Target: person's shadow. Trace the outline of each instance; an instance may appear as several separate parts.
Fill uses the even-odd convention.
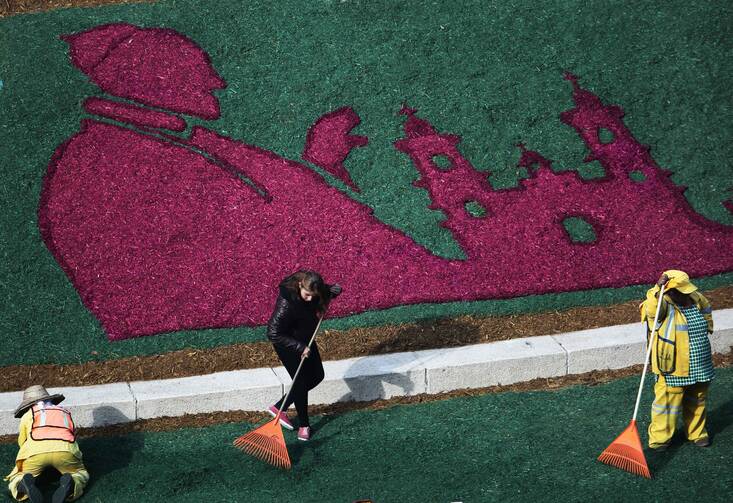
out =
[[[83,438],[79,442],[80,448],[82,452],[85,466],[90,475],[89,487],[93,486],[95,480],[117,470],[122,469],[130,465],[136,452],[142,450],[144,446],[144,437],[142,433],[133,432],[116,435],[106,435]],[[95,427],[126,422],[129,420],[122,412],[112,406],[102,406],[93,410],[93,423]]]
[[[733,422],[733,398],[708,413],[707,423],[706,427],[711,441],[711,448],[714,448],[715,437],[729,427]],[[684,433],[684,427],[680,422],[678,425],[679,429],[674,436],[668,449],[661,452],[656,452],[649,449],[645,450],[648,455],[648,462],[653,472],[657,472],[662,471],[680,448],[687,443]]]
[[[347,392],[337,399],[335,403],[337,410],[346,402],[365,402],[363,406],[372,401],[402,395],[406,395],[413,391],[415,385],[408,375],[409,369],[404,372],[400,372],[409,362],[409,358],[392,357],[381,359],[377,362],[374,358],[362,357],[356,359],[346,370],[343,378],[348,388]],[[312,421],[314,435],[312,439],[307,442],[299,442],[289,446],[292,464],[297,466],[304,456],[318,458],[318,452],[319,448],[341,432],[342,428],[348,428],[347,421],[341,426],[329,423],[343,420],[343,413],[334,412],[317,415]],[[303,463],[309,466],[315,463]],[[345,411],[352,408],[346,406]]]
[[[337,402],[366,401],[411,395],[415,389],[415,378],[424,383],[423,371],[417,369],[418,364],[408,355],[399,355],[395,353],[405,353],[438,347],[454,347],[477,342],[477,327],[467,323],[438,319],[426,319],[415,322],[396,332],[392,336],[370,349],[370,354],[384,357],[377,361],[373,358],[358,358],[345,373],[345,382],[349,389]],[[417,371],[419,376],[409,375]]]
[[[415,391],[415,375],[409,376],[413,372],[421,372],[415,368],[418,364],[407,355],[402,357],[390,352],[396,349],[400,352],[408,352],[426,348],[418,341],[408,341],[404,339],[415,337],[419,337],[422,330],[427,330],[429,326],[434,330],[440,330],[441,320],[420,320],[413,326],[397,332],[390,338],[381,342],[369,351],[372,355],[386,356],[377,360],[365,357],[357,358],[344,373],[344,381],[349,389],[334,404],[337,411],[321,414],[313,418],[312,423],[314,434],[312,440],[289,446],[292,462],[295,467],[305,454],[318,456],[318,448],[343,430],[352,426],[345,421],[343,413],[338,412],[339,406],[351,402],[361,402],[357,407],[344,407],[344,411],[356,408],[367,408],[372,401],[410,395]],[[473,341],[477,329],[473,326],[466,324],[460,332],[461,337]],[[330,423],[343,420],[343,425]],[[424,375],[418,379],[425,380]],[[453,341],[458,344],[464,341]]]
[[[667,464],[675,457],[678,450],[683,446],[686,441],[683,433],[681,437],[679,433],[674,435],[668,448],[663,451],[656,451],[645,446],[644,451],[647,458],[647,462],[651,472],[655,474],[663,471]]]
[[[733,399],[731,399],[720,406],[715,408],[708,416],[708,432],[710,437],[713,442],[716,435],[723,432],[726,429],[733,423]]]

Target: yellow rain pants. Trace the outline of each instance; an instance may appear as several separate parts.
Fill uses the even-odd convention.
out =
[[[673,436],[680,416],[682,416],[688,440],[694,441],[709,437],[706,428],[706,400],[709,386],[708,382],[698,383],[689,386],[679,387],[667,386],[663,376],[660,376],[654,387],[655,395],[651,412],[651,421],[648,431],[650,448],[656,448],[669,443]]]
[[[9,490],[14,498],[21,501],[29,497],[25,494],[18,498],[18,485],[25,474],[29,473],[37,478],[46,467],[53,467],[62,474],[69,473],[73,479],[74,487],[72,494],[68,501],[72,501],[81,496],[86,485],[89,479],[89,475],[83,463],[71,453],[67,451],[48,452],[47,453],[37,454],[23,460],[16,461],[16,467],[11,474],[7,477]]]

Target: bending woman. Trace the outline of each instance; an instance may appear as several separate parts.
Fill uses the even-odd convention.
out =
[[[283,413],[280,418],[280,423],[286,428],[292,430],[293,425],[285,413],[291,404],[295,404],[299,422],[298,440],[308,441],[310,437],[310,426],[308,414],[308,392],[320,383],[324,377],[324,370],[315,340],[309,349],[307,345],[316,328],[318,321],[325,311],[331,299],[340,294],[342,288],[336,284],[328,286],[317,272],[304,270],[295,273],[285,278],[279,285],[279,293],[275,308],[267,325],[267,334],[280,360],[292,378],[300,363],[301,359],[305,359],[300,374],[294,384],[287,402],[283,406],[284,396],[266,410],[275,417],[282,405]]]

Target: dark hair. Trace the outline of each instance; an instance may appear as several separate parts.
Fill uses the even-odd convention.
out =
[[[318,273],[310,270],[300,270],[283,279],[280,285],[290,291],[296,298],[300,298],[300,284],[307,290],[315,294],[318,302],[318,311],[324,312],[330,300],[330,292],[323,279]]]

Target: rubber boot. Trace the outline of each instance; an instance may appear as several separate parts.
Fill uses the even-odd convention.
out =
[[[52,499],[52,503],[63,503],[73,490],[74,484],[73,480],[70,474],[67,473],[62,475],[59,482],[59,486],[53,495]]]
[[[43,498],[42,494],[35,484],[35,478],[30,474],[28,473],[23,476],[19,485],[18,486],[22,491],[24,493],[29,496],[30,503],[43,503]]]

